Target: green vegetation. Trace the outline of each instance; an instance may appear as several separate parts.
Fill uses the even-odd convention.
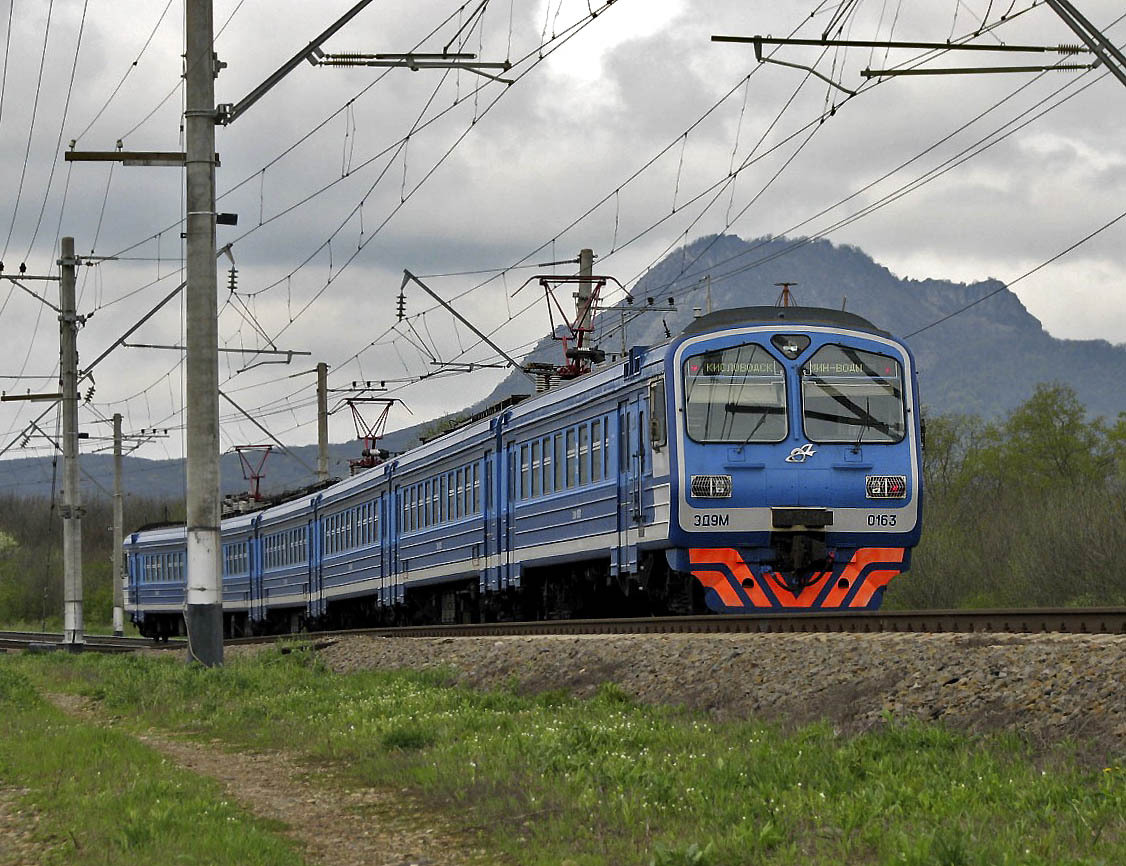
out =
[[[62,631],[62,529],[58,510],[46,500],[9,496],[0,498],[0,626],[9,629]],[[82,554],[83,560],[84,616],[88,630],[93,633],[112,631],[112,503],[106,498],[93,498],[84,504]],[[157,521],[183,519],[183,502],[172,505],[148,500],[126,498],[124,521],[126,530]]]
[[[223,799],[220,785],[175,767],[128,734],[71,719],[40,698],[28,679],[14,665],[0,662],[0,786],[28,790],[20,799],[23,805],[33,807],[40,816],[32,840],[48,852],[37,862],[44,864],[139,866],[170,862],[203,866],[298,866],[305,861],[265,823]],[[0,844],[0,861],[7,862],[5,848]]]
[[[973,416],[943,416],[928,418],[925,463],[924,536],[913,557],[909,574],[891,583],[886,598],[888,606],[899,609],[1126,605],[1126,574],[1120,554],[1126,543],[1126,417],[1111,426],[1102,419],[1088,420],[1072,388],[1041,385],[1033,396],[1006,417],[988,424]]]
[[[479,693],[451,686],[441,674],[370,672],[334,676],[308,650],[295,646],[291,652],[271,651],[252,659],[231,658],[221,670],[190,667],[173,658],[40,656],[0,659],[21,707],[34,706],[26,683],[91,696],[123,726],[152,726],[247,748],[282,748],[331,769],[337,784],[406,789],[509,862],[523,866],[619,864],[730,866],[737,864],[914,864],[931,866],[1101,864],[1126,862],[1126,774],[1117,766],[1084,770],[1069,762],[1065,751],[1034,754],[1012,736],[974,740],[933,726],[890,720],[885,730],[849,737],[820,724],[791,730],[754,723],[716,723],[681,710],[636,706],[612,683],[587,702],[557,692],[526,698],[509,692]],[[15,780],[34,789],[30,799],[53,813],[48,797],[57,774],[50,761],[29,762]],[[1,746],[0,778],[12,779],[11,764],[26,748]],[[90,766],[98,750],[89,749],[82,766]]]

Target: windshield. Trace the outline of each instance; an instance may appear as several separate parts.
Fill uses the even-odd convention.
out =
[[[695,441],[735,443],[783,441],[787,434],[785,378],[783,368],[763,346],[750,343],[687,357],[683,366],[687,434]]]
[[[826,345],[817,351],[801,368],[803,422],[806,436],[813,442],[892,443],[902,440],[905,434],[905,420],[901,366],[894,358],[841,345]]]

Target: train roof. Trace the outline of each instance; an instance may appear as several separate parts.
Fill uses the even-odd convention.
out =
[[[775,306],[752,306],[721,310],[696,318],[682,331],[685,336],[746,324],[762,324],[783,321],[801,325],[827,325],[833,327],[865,331],[888,337],[893,336],[861,316],[845,311],[826,308],[794,306],[787,307]]]

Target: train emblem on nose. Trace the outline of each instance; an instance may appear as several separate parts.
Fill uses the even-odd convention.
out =
[[[795,463],[803,463],[809,458],[815,455],[816,451],[811,443],[807,443],[799,447],[792,449],[789,455],[785,458],[786,462]]]

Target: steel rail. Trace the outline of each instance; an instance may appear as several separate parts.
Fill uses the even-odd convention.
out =
[[[541,621],[419,625],[257,636],[225,640],[227,646],[262,644],[297,638],[325,644],[341,637],[359,635],[374,637],[480,637],[572,635],[750,634],[834,633],[864,635],[887,634],[1020,634],[1126,635],[1126,607],[1098,608],[1055,608],[907,611],[816,612],[806,613],[684,616],[620,619],[548,620]],[[145,638],[87,635],[85,649],[96,652],[125,652],[143,649],[183,650],[186,644],[181,640],[158,643]],[[0,649],[33,649],[41,651],[57,648],[61,641],[60,634],[40,632],[0,632]]]
[[[48,632],[0,631],[0,650],[26,650],[42,652],[71,648],[62,643],[63,637],[61,633]],[[82,649],[86,651],[103,653],[130,652],[153,647],[158,645],[148,638],[134,636],[92,635],[87,633]],[[159,647],[180,648],[185,646],[184,641],[172,641]]]
[[[301,636],[321,642],[348,635],[380,637],[469,637],[559,635],[809,633],[881,634],[886,633],[946,634],[951,633],[1126,635],[1126,607],[1100,608],[954,610],[873,612],[718,615],[620,619],[563,620],[407,626],[306,633]],[[228,639],[227,646],[277,641],[281,636]]]

